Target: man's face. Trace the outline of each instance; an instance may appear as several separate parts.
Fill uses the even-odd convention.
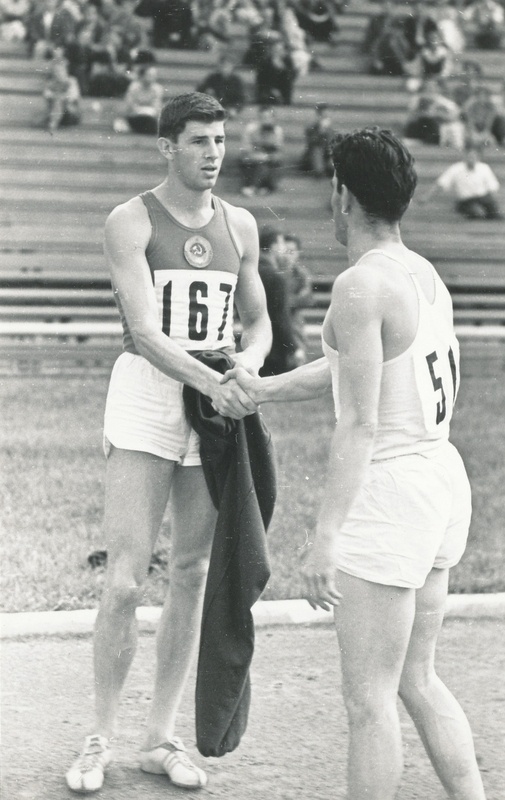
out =
[[[293,240],[285,239],[284,250],[282,256],[282,260],[284,265],[288,270],[293,268],[294,265],[298,262],[300,253],[297,243]]]
[[[281,233],[272,244],[270,248],[271,252],[277,257],[279,258],[280,264],[285,251],[286,244],[284,238],[284,237]]]
[[[168,157],[172,164],[173,171],[181,182],[188,188],[197,191],[202,191],[213,188],[217,180],[225,152],[225,143],[224,122],[214,122],[210,123],[194,121],[189,121],[184,130],[179,136],[177,142],[171,142],[170,154]]]

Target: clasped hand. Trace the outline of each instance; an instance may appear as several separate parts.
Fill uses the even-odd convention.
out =
[[[253,388],[255,382],[258,378],[244,367],[237,365],[223,375],[220,383],[216,385],[211,398],[213,406],[220,415],[234,419],[239,420],[250,414],[254,413],[257,409],[258,405],[253,396],[254,392]]]
[[[316,541],[312,544],[307,560],[302,570],[302,594],[313,609],[320,607],[327,611],[339,604],[342,596],[337,587],[337,569],[334,543],[323,536],[316,537]]]

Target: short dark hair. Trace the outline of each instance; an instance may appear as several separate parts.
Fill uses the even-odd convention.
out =
[[[399,221],[407,209],[417,184],[417,174],[414,167],[414,158],[402,143],[391,131],[372,127],[345,134],[336,134],[331,143],[331,154],[337,180],[337,190],[340,194],[343,184],[354,195],[369,218],[376,220],[383,220],[390,223]]]
[[[265,225],[260,229],[259,236],[259,242],[260,250],[270,250],[272,246],[283,233],[277,228],[273,226],[269,225]]]
[[[301,239],[296,234],[287,232],[289,233],[284,233],[284,239],[285,241],[294,242],[299,250],[301,250],[302,245],[301,244]]]
[[[198,92],[192,92],[171,97],[164,105],[160,114],[158,126],[158,136],[176,141],[189,121],[207,122],[224,121],[227,116],[227,112],[217,100],[210,95]]]

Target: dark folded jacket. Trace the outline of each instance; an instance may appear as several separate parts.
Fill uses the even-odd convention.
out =
[[[251,608],[263,591],[270,575],[266,538],[266,530],[273,514],[276,492],[276,477],[271,437],[259,414],[250,415],[239,421],[224,418],[213,409],[209,399],[190,387],[184,386],[184,399],[187,415],[195,431],[199,434],[202,465],[211,497],[218,511],[204,600],[196,686],[196,734],[198,750],[205,756],[221,756],[237,747],[246,728],[251,696],[249,671],[254,649],[254,626]],[[234,364],[228,356],[220,351],[205,351],[193,355],[222,374]]]

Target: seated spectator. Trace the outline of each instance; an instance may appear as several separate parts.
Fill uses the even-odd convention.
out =
[[[94,45],[93,38],[93,34],[89,27],[84,26],[77,31],[75,40],[69,43],[65,49],[65,54],[68,64],[69,72],[72,76],[76,77],[79,83],[81,94],[86,96],[88,93],[92,67],[94,59],[97,54],[99,49]]]
[[[197,28],[198,48],[205,50],[209,50],[218,53],[223,52],[227,47],[230,41],[232,34],[232,25],[236,0],[216,0],[211,6],[208,13],[205,17],[201,16],[197,21]]]
[[[148,49],[149,39],[147,27],[134,12],[139,0],[118,0],[118,4],[113,0],[101,0],[101,15],[106,27],[102,40],[105,48],[114,55],[114,59],[117,63],[130,66],[133,62],[135,53],[139,50]]]
[[[277,0],[277,5],[279,17],[279,29],[282,35],[297,77],[303,76],[307,75],[313,62],[312,56],[307,45],[305,33],[300,26],[294,9],[287,0]]]
[[[460,149],[464,146],[464,125],[461,119],[461,108],[448,96],[446,86],[439,80],[431,78],[425,81],[412,103],[409,117],[404,129],[405,138],[417,139],[427,144],[439,144]]]
[[[135,133],[153,135],[157,133],[157,123],[164,99],[164,88],[157,80],[157,74],[156,67],[147,64],[136,66],[135,71],[135,76],[128,88],[125,98],[125,118],[128,126],[124,126],[124,120],[116,120],[113,127],[117,132],[123,132],[128,129]]]
[[[505,11],[502,5],[495,0],[474,0],[463,13],[468,33],[472,35],[475,46],[482,49],[496,49],[500,48],[505,34]]]
[[[275,16],[273,5],[259,3],[259,4],[246,6],[244,10],[242,7],[237,12],[241,18],[245,11],[247,15],[245,20],[248,27],[248,43],[244,54],[242,63],[255,69],[267,56],[271,40],[280,38],[278,28],[278,21]],[[254,8],[256,15],[251,13]]]
[[[234,116],[242,110],[246,101],[246,89],[243,81],[239,74],[234,71],[235,67],[234,63],[228,56],[224,55],[218,61],[217,69],[208,74],[200,84],[196,87],[196,91],[205,93],[214,96],[227,110],[230,116]]]
[[[490,166],[481,160],[481,151],[470,143],[465,152],[465,159],[450,166],[441,174],[425,195],[419,202],[424,203],[428,202],[439,189],[455,198],[456,204],[456,211],[467,219],[503,219],[496,197],[499,187],[499,183]]]
[[[427,33],[425,41],[419,52],[421,75],[424,78],[432,76],[444,76],[449,74],[451,70],[451,61],[449,48],[446,46],[437,30],[432,30]]]
[[[138,16],[152,19],[152,44],[154,48],[191,48],[195,46],[193,13],[189,0],[140,0],[134,11]]]
[[[26,21],[30,12],[31,4],[30,0],[0,0],[0,38],[5,41],[14,41],[21,42],[25,40],[27,34]]]
[[[53,51],[57,48],[65,49],[69,44],[75,40],[78,28],[83,19],[82,6],[77,0],[59,0],[56,6],[50,29],[50,40]]]
[[[470,59],[464,59],[459,68],[458,80],[451,85],[451,95],[455,102],[462,108],[468,99],[473,96],[474,92],[480,85],[482,81],[482,68],[478,62]]]
[[[100,50],[93,55],[87,89],[87,95],[91,97],[110,98],[119,98],[124,96],[130,84],[130,81],[126,74],[114,63],[111,55],[108,51]]]
[[[336,36],[340,28],[338,20],[338,15],[342,7],[332,0],[300,0],[295,7],[296,15],[300,26],[312,40],[319,42],[330,42],[335,41]]]
[[[75,41],[78,28],[83,18],[80,4],[72,0],[41,0],[33,5],[27,20],[27,41],[30,54],[36,58],[51,58],[58,52],[62,53],[68,45]]]
[[[311,275],[308,269],[301,263],[301,242],[298,236],[287,232],[284,236],[284,249],[281,256],[281,269],[286,278],[289,297],[289,305],[291,312],[291,319],[296,348],[294,358],[297,366],[308,361],[308,344],[306,336],[303,309],[312,305],[314,301]]]
[[[50,132],[56,131],[59,127],[76,125],[80,122],[81,118],[79,85],[76,78],[69,75],[66,60],[58,58],[52,62],[43,93],[46,104],[46,113],[45,124]]]
[[[331,177],[334,170],[330,150],[330,144],[333,134],[332,124],[327,105],[323,103],[315,105],[315,117],[313,122],[306,127],[304,132],[305,138],[305,147],[301,161],[301,167],[302,171],[310,173],[317,177]]]
[[[481,84],[479,88],[475,90],[473,96],[469,98],[462,108],[462,113],[466,128],[466,140],[476,147],[484,147],[489,145],[497,132],[500,137],[500,133],[495,121],[498,115],[498,111],[490,90],[486,86]]]
[[[444,43],[449,49],[452,54],[457,55],[464,51],[466,44],[465,32],[461,17],[461,11],[458,0],[456,5],[451,4],[446,0],[432,0],[429,11],[430,16],[436,23],[438,31]]]
[[[266,105],[258,108],[258,120],[247,125],[244,130],[241,146],[241,159],[240,163],[243,182],[241,192],[248,197],[258,192],[267,193],[276,191],[278,187],[279,174],[282,163],[284,137],[282,127],[275,122],[274,109],[270,106]]]
[[[51,34],[52,26],[59,0],[40,0],[40,2],[32,4],[26,19],[26,40],[30,56],[37,58],[44,58],[49,57],[52,51],[52,45]]]
[[[294,368],[298,365],[297,356],[297,343],[290,305],[290,294],[287,280],[282,270],[282,259],[285,247],[284,238],[280,231],[270,226],[263,226],[259,233],[260,254],[258,267],[260,276],[265,289],[268,313],[272,324],[272,347],[260,371],[261,376],[281,374]]]
[[[275,104],[290,105],[292,100],[292,93],[296,75],[296,70],[281,38],[271,39],[266,55],[256,66],[255,89],[255,99],[257,104]]]
[[[407,62],[411,59],[411,50],[405,34],[402,19],[396,15],[394,4],[389,0],[385,0],[380,13],[371,17],[367,27],[361,49],[368,59],[369,63],[368,71],[372,74],[391,75],[405,75]]]
[[[409,12],[401,14],[399,19],[408,47],[408,53],[407,60],[409,61],[417,59],[421,49],[426,43],[429,34],[434,31],[438,31],[437,23],[433,13],[432,6],[427,4],[424,0],[414,0],[413,4],[409,4]]]
[[[98,10],[97,6],[93,3],[88,2],[82,6],[82,13],[81,18],[76,29],[76,35],[79,30],[86,29],[89,31],[92,44],[94,45],[100,45],[106,30],[106,25]]]
[[[505,143],[505,79],[501,83],[498,91],[491,96],[495,107],[496,112],[494,120],[492,124],[491,131],[497,142],[504,147]]]

